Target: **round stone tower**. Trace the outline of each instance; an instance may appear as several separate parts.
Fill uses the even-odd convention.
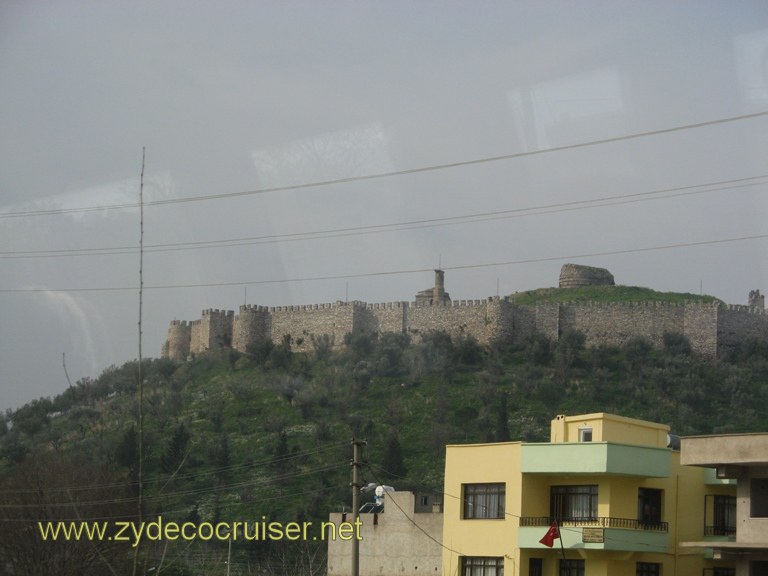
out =
[[[607,269],[587,266],[574,264],[564,264],[561,269],[559,284],[559,288],[573,288],[591,286],[611,286],[615,285],[614,277]]]

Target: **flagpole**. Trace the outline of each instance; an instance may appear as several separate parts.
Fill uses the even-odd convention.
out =
[[[563,541],[562,531],[561,531],[556,517],[554,521],[557,528],[557,531],[561,545],[561,551],[563,560],[566,560],[566,558]]]

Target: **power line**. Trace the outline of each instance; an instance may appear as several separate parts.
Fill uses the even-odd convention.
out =
[[[390,499],[411,522],[431,539],[444,548],[452,552],[456,552],[441,543],[426,532],[408,516],[394,500]],[[460,506],[464,506],[467,500],[444,491],[439,491],[425,490],[428,492],[446,497],[449,497],[459,501]],[[634,540],[623,540],[612,536],[608,538],[612,541],[611,542],[631,544],[649,547],[653,547],[653,545],[645,542],[638,542]],[[582,530],[577,526],[570,527],[559,524],[558,528],[561,532],[569,532],[574,534],[582,535]],[[400,476],[387,471],[380,467],[367,463],[368,469],[374,474],[373,468],[376,468],[383,472],[399,479],[406,480],[405,476]],[[506,511],[505,505],[504,516],[512,518],[518,521],[518,525],[521,526],[519,521],[526,517]],[[537,528],[545,528],[548,526],[531,526]],[[374,475],[374,480],[377,480],[376,484],[381,484]]]
[[[562,202],[523,208],[500,210],[439,218],[423,219],[392,223],[301,232],[216,240],[145,245],[145,252],[165,252],[211,248],[222,248],[258,244],[323,239],[428,228],[563,212],[696,195],[761,185],[765,185],[768,174],[643,192],[609,196],[593,199]],[[0,258],[17,259],[134,254],[139,250],[134,246],[112,246],[114,247],[47,250],[11,251],[0,252]]]
[[[271,466],[278,463],[300,458],[305,458],[347,446],[348,442],[335,442],[337,443],[326,444],[321,447],[299,451],[284,456],[241,464],[236,464],[209,470],[198,471],[175,475],[172,479],[179,480],[193,478],[198,479],[205,476],[225,473],[244,469],[248,470],[261,467]],[[49,487],[45,489],[45,493],[88,491],[109,488],[137,486],[137,480],[129,482],[118,482],[105,484]],[[0,489],[0,495],[38,493],[38,488],[30,489],[12,490]],[[168,481],[168,477],[157,477],[159,478],[144,480],[148,484],[157,484]]]
[[[341,469],[347,465],[347,461],[329,461],[318,467],[309,469],[299,472],[289,472],[271,477],[267,477],[227,484],[219,487],[190,488],[190,489],[144,497],[144,501],[158,501],[185,496],[197,495],[246,487],[258,487],[265,486],[275,482],[281,482],[322,472],[326,472],[336,469]],[[87,501],[77,501],[73,504],[78,506],[96,506],[110,504],[133,503],[138,501],[138,496],[125,496],[127,497],[111,498]],[[22,503],[0,504],[0,510],[38,508],[42,505],[38,502],[32,503]],[[63,501],[61,502],[45,502],[45,506],[49,508],[64,508],[73,506],[72,501]]]
[[[689,124],[573,144],[515,153],[393,171],[299,184],[257,189],[255,190],[148,201],[144,203],[145,207],[204,201],[313,188],[399,176],[437,171],[466,166],[490,163],[611,143],[636,139],[757,118],[768,115],[768,110],[755,113],[729,117]],[[14,218],[89,212],[105,210],[138,208],[137,202],[109,205],[0,213],[0,218]]]
[[[747,236],[692,242],[628,249],[515,260],[442,267],[447,271],[497,267],[553,261],[617,255],[721,244],[745,241],[767,239],[768,234],[757,234]],[[432,272],[433,268],[417,268],[353,274],[346,274],[263,280],[190,284],[172,284],[144,286],[145,290],[205,288],[294,283],[400,275]],[[118,287],[28,288],[0,289],[0,293],[38,293],[61,292],[115,292],[136,290],[135,286]]]

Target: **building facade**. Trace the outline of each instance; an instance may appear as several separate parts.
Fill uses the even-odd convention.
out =
[[[691,466],[704,467],[721,482],[736,483],[736,496],[723,507],[724,503],[714,500],[706,505],[707,525],[713,527],[705,532],[705,538],[694,541],[683,542],[683,546],[703,550],[718,561],[735,564],[734,576],[768,576],[768,433],[690,437],[682,439],[682,464]],[[719,576],[720,572],[713,572],[711,576]]]
[[[375,508],[370,512],[360,513],[361,524],[359,546],[359,576],[443,575],[441,549],[443,522],[441,500],[431,495],[415,494],[411,492],[389,492],[383,496],[383,509]],[[328,555],[327,576],[347,576],[351,574],[352,542],[339,540],[328,541]],[[328,520],[337,525],[344,521],[351,521],[351,514],[333,513]]]
[[[669,435],[669,426],[602,413],[575,416],[558,416],[552,421],[550,443],[513,442],[448,446],[446,454],[443,541],[443,574],[466,576],[616,576],[733,575],[734,561],[708,559],[702,550],[681,547],[679,542],[704,539],[708,505],[735,497],[735,486],[717,481],[703,469],[681,465],[676,437]]]

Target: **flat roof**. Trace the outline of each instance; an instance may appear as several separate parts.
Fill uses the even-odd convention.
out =
[[[681,439],[681,464],[686,465],[713,467],[728,465],[745,466],[761,466],[768,465],[768,433],[750,433],[748,434],[739,434],[696,436],[685,437]]]

